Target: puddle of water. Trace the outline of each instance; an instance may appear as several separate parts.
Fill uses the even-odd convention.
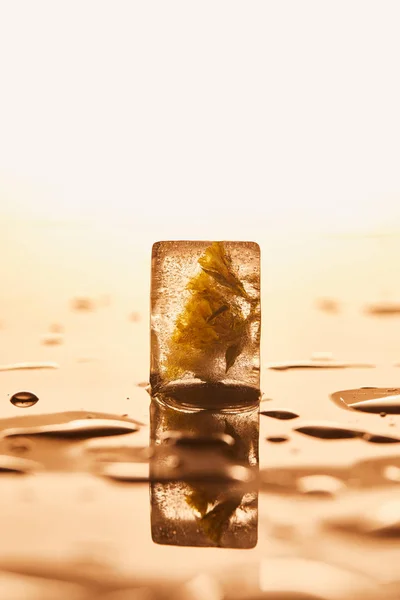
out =
[[[73,420],[69,422],[31,427],[26,427],[7,429],[3,432],[3,437],[8,438],[18,436],[47,436],[51,437],[84,439],[86,438],[125,434],[134,432],[139,430],[138,425],[127,421],[123,421],[91,418],[92,419]]]
[[[400,388],[386,388],[362,387],[354,389],[343,390],[332,393],[330,397],[339,407],[351,409],[363,412],[368,412],[382,415],[393,414],[400,414]]]

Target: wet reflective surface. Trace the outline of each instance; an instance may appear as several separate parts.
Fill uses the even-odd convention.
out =
[[[371,290],[370,270],[374,249],[371,242],[317,241],[325,275],[315,278],[315,241],[291,243],[284,264],[275,262],[282,248],[266,241],[264,272],[270,274],[265,289],[261,382],[260,416],[251,403],[241,402],[241,413],[212,411],[216,399],[211,398],[209,410],[198,411],[198,397],[182,410],[181,390],[172,390],[176,403],[149,395],[148,308],[149,247],[132,251],[128,231],[125,242],[108,240],[107,249],[111,254],[108,266],[86,257],[85,274],[73,273],[50,296],[38,287],[29,320],[26,316],[26,303],[9,292],[16,286],[15,272],[7,272],[3,308],[0,426],[0,586],[15,600],[191,598],[296,598],[394,598],[400,594],[398,567],[400,456],[400,417],[396,409],[400,381],[398,341],[400,323],[397,316],[365,313],[364,306],[378,302],[379,289]],[[50,240],[33,262],[49,281],[57,276],[59,255],[51,257]],[[64,242],[71,252],[73,244],[87,244],[88,231],[66,233]],[[40,400],[23,408],[10,400],[22,391],[32,393]],[[98,250],[104,245],[104,235],[92,234],[91,244]],[[350,256],[357,262],[357,282],[352,276]],[[121,243],[130,257],[120,265]],[[83,286],[90,265],[94,283]],[[301,282],[291,278],[296,269],[302,272]],[[132,270],[140,283],[132,286]],[[295,364],[297,368],[267,368]],[[397,282],[391,279],[395,299]]]

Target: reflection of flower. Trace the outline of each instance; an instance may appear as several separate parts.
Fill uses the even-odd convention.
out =
[[[226,372],[230,369],[241,352],[248,333],[248,325],[254,318],[254,302],[248,295],[233,268],[231,258],[222,242],[215,242],[208,247],[198,261],[202,270],[189,281],[186,287],[190,294],[182,312],[178,315],[170,342],[167,363],[167,375],[171,378],[179,377],[185,371],[198,372],[209,363],[210,357],[221,351],[225,352]],[[239,297],[246,300],[252,305],[250,315],[245,319],[237,299]]]
[[[198,520],[198,524],[207,536],[215,543],[219,545],[221,542],[221,538],[225,528],[229,525],[229,520],[236,510],[241,505],[242,499],[242,494],[233,494],[227,497],[219,499],[220,494],[215,495],[205,488],[193,488],[191,492],[186,496],[186,502],[194,511]],[[212,508],[208,509],[211,504]]]

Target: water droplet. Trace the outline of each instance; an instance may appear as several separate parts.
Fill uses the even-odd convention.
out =
[[[380,414],[380,418],[381,417],[383,418],[387,416],[387,413],[383,412],[381,412]]]
[[[76,311],[93,311],[95,308],[95,304],[93,300],[91,298],[87,297],[77,297],[73,299],[72,298],[71,305],[72,309]]]
[[[284,420],[291,420],[299,417],[299,415],[298,414],[286,409],[274,409],[276,410],[270,409],[272,410],[263,410],[259,413],[261,414],[275,419]]]
[[[368,442],[373,443],[385,444],[388,443],[400,443],[400,439],[383,435],[372,434],[368,432],[366,432],[362,437],[362,439]]]
[[[10,399],[10,402],[14,405],[21,408],[28,408],[35,405],[39,399],[36,395],[31,392],[23,391],[15,393]]]
[[[41,343],[44,345],[52,345],[50,346],[60,345],[64,342],[64,338],[62,334],[56,333],[47,333],[49,334],[44,334],[41,338]]]
[[[333,496],[335,495],[344,488],[344,483],[335,477],[327,475],[310,475],[299,478],[297,485],[298,490],[302,493],[307,494],[326,496]]]
[[[269,436],[271,437],[267,437],[266,440],[272,443],[282,443],[287,441],[290,439],[286,436]]]
[[[9,429],[3,432],[3,437],[26,436],[34,436],[34,435],[64,438],[66,437],[80,439],[113,435],[118,435],[130,433],[138,431],[139,426],[131,422],[108,419],[97,419],[88,419],[74,420],[64,423],[59,423],[32,427]]]
[[[364,308],[366,313],[374,316],[393,316],[400,315],[400,303],[388,302],[375,303],[377,304],[368,305]]]
[[[321,439],[333,440],[357,438],[364,436],[364,432],[344,427],[339,425],[323,424],[310,424],[295,428],[295,431],[313,437]]]
[[[141,320],[141,316],[139,312],[135,312],[135,311],[130,314],[129,319],[132,322],[139,322]]]
[[[332,298],[320,298],[316,300],[316,307],[320,310],[327,313],[334,314],[338,313],[339,311],[339,305],[338,301]]]
[[[4,365],[0,365],[0,371],[28,370],[53,369],[58,369],[59,367],[58,363],[52,362],[46,362],[42,361],[40,362],[34,362],[16,363]]]
[[[365,387],[361,388],[339,391],[331,394],[331,399],[342,408],[347,408],[363,412],[378,414],[400,414],[400,388],[378,388]]]
[[[63,333],[64,329],[62,325],[57,323],[54,323],[49,326],[49,331],[52,333],[59,333],[57,334]]]

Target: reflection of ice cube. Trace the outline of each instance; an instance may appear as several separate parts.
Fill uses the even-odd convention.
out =
[[[196,380],[214,383],[225,382],[259,388],[260,295],[260,254],[258,245],[252,242],[167,241],[154,244],[152,258],[151,321],[151,382],[154,390],[172,381]]]
[[[151,441],[156,450],[151,461],[151,473],[162,472],[168,457],[177,457],[177,481],[151,483],[151,516],[152,538],[155,543],[189,546],[218,546],[228,548],[253,548],[257,541],[258,499],[257,484],[259,417],[258,409],[232,414],[217,411],[187,412],[167,406],[160,397],[152,398],[151,411]]]

